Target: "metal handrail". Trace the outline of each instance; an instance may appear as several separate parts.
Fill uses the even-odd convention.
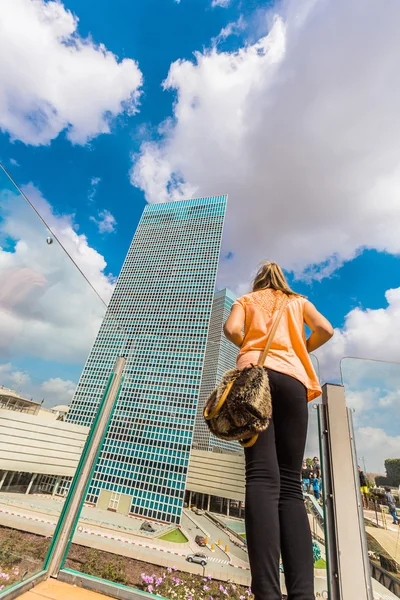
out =
[[[398,597],[400,598],[400,579],[399,579],[384,569],[384,568],[370,560],[371,576],[387,589]]]

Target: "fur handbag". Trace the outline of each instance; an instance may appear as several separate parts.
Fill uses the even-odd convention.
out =
[[[270,388],[267,369],[263,366],[282,316],[288,302],[286,297],[280,308],[270,333],[265,347],[256,366],[252,365],[241,370],[237,369],[228,370],[224,375],[221,382],[209,397],[203,412],[204,417],[208,427],[215,436],[224,440],[237,440],[244,447],[252,447],[258,439],[258,435],[268,427],[272,414],[272,408]]]

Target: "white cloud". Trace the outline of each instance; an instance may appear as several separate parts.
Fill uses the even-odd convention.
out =
[[[383,429],[370,426],[356,429],[357,455],[359,460],[364,455],[366,459],[366,468],[368,472],[378,473],[385,475],[384,463],[387,458],[400,458],[400,436],[392,436],[387,434]]]
[[[76,383],[70,380],[64,380],[58,377],[49,379],[41,382],[27,373],[16,368],[10,363],[0,364],[0,385],[13,390],[23,397],[39,402],[44,401],[44,407],[50,407],[62,404],[68,404],[72,401],[73,394],[76,388]]]
[[[90,186],[88,196],[89,203],[95,202],[94,201],[94,199],[96,195],[98,186],[101,181],[101,177],[92,177],[90,180]]]
[[[69,405],[71,401],[77,385],[73,381],[60,379],[62,378],[58,378],[51,378],[41,384],[40,388],[43,393],[44,403],[45,406]]]
[[[221,7],[226,8],[230,5],[231,1],[232,0],[212,0],[212,2],[211,6],[214,7]]]
[[[90,220],[94,222],[97,225],[99,233],[111,233],[115,232],[117,224],[116,220],[109,210],[105,209],[97,211],[97,216],[90,216]],[[90,187],[88,197],[89,204],[94,204],[96,194],[97,194],[98,187],[101,181],[101,177],[94,177],[96,176],[90,178]]]
[[[164,89],[177,92],[172,117],[160,126],[161,141],[145,142],[131,172],[132,183],[142,188],[149,202],[158,202],[185,197],[229,193],[229,199],[222,253],[233,252],[233,258],[220,263],[219,285],[231,287],[248,281],[259,261],[271,257],[299,275],[307,268],[306,277],[319,278],[326,276],[364,247],[400,254],[398,227],[400,220],[400,121],[398,117],[400,86],[398,78],[400,3],[389,0],[383,12],[379,4],[340,0],[323,2],[289,0],[278,5],[280,14],[267,14],[269,34],[235,52],[219,52],[218,48],[196,53],[194,61],[180,59],[171,65]]]
[[[10,134],[11,138],[33,145],[48,144],[63,130],[67,130],[67,136],[73,143],[82,144],[101,133],[108,133],[113,119],[122,112],[133,113],[137,110],[142,75],[135,60],[126,58],[121,61],[102,44],[97,44],[90,38],[84,39],[77,33],[78,19],[59,1],[29,0],[3,0],[0,4],[0,20],[2,24],[0,40],[0,129]]]
[[[49,233],[25,201],[12,191],[4,190],[0,193],[0,206],[3,220],[0,224],[0,279],[2,283],[0,290],[0,359],[16,364],[33,356],[37,360],[59,362],[60,366],[56,374],[62,376],[64,363],[83,365],[100,324],[105,310],[104,305],[56,241],[49,245],[46,241]],[[113,289],[113,280],[104,273],[106,263],[103,257],[90,246],[85,235],[77,232],[77,226],[71,215],[56,215],[50,205],[42,196],[37,188],[31,184],[23,188],[25,192],[88,279],[104,300],[108,301]]]
[[[5,387],[9,387],[15,391],[21,393],[26,390],[26,386],[30,385],[31,381],[29,375],[25,372],[18,369],[14,369],[11,363],[0,364],[0,385]]]
[[[90,220],[94,221],[98,227],[99,233],[113,233],[116,229],[117,223],[115,217],[106,209],[99,211],[97,218],[91,215]]]
[[[225,27],[221,29],[220,33],[212,40],[215,45],[225,40],[229,37],[233,35],[237,35],[246,28],[246,24],[242,15],[236,20],[238,21],[228,23]]]
[[[400,330],[400,288],[387,290],[385,295],[388,303],[387,307],[374,310],[368,309],[355,308],[347,314],[343,328],[335,330],[335,335],[329,343],[316,351],[324,380],[338,379],[339,375],[340,362],[343,357],[360,357],[392,362],[400,362],[400,349],[395,332]]]
[[[17,160],[13,158],[10,158],[9,161],[12,166],[20,167],[18,166],[20,166]]]
[[[389,407],[393,408],[395,407],[398,411],[400,408],[400,389],[396,389],[389,392],[383,396],[379,399],[379,406],[385,408]],[[400,371],[400,364],[399,366],[399,373]]]

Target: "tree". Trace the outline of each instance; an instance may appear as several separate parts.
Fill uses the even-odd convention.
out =
[[[385,486],[396,487],[400,486],[400,457],[395,459],[386,459],[385,461],[386,477],[382,476],[376,477],[376,485],[381,486]]]
[[[385,467],[387,475],[388,480],[390,481],[390,485],[397,487],[400,485],[400,458],[395,458],[391,459],[385,459]]]

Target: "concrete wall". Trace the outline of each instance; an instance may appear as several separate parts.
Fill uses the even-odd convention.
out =
[[[77,467],[89,430],[89,428],[46,418],[42,418],[38,415],[33,415],[0,409],[0,470],[13,471],[53,475],[73,476]]]
[[[189,469],[186,489],[190,491],[241,501],[245,500],[245,478],[244,455],[225,454],[196,450],[192,450],[190,458]]]

